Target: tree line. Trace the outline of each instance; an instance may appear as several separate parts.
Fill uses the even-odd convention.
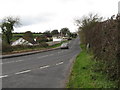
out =
[[[12,42],[12,38],[15,38],[13,36],[14,27],[19,26],[21,25],[20,20],[19,18],[13,17],[8,17],[4,19],[3,20],[0,26],[2,30],[2,39],[5,43],[10,45]],[[65,27],[66,28],[62,28],[60,31],[60,33],[57,29],[50,31],[49,30],[42,33],[41,32],[37,33],[29,31],[28,31],[24,33],[14,33],[15,34],[19,34],[15,36],[18,37],[22,37],[30,42],[33,42],[33,38],[34,38],[33,34],[43,34],[37,38],[41,38],[44,39],[43,42],[44,40],[45,42],[45,37],[51,37],[55,35],[60,35],[64,36],[68,35],[70,37],[76,37],[76,34],[70,32],[69,28]],[[24,34],[25,35],[20,35],[20,34]]]

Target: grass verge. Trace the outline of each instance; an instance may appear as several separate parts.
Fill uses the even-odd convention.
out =
[[[21,48],[23,47],[15,49],[14,50],[9,52],[10,51],[6,52],[1,53],[4,55],[11,54],[19,53],[28,52],[34,51],[43,50],[55,48],[60,47],[62,43],[67,42],[69,41],[62,41],[61,43],[55,44],[51,46],[49,46],[43,47],[45,46],[41,47],[40,46],[34,47],[29,48],[31,47],[25,47]]]
[[[79,55],[78,55],[74,64],[72,70],[69,80],[69,82],[67,84],[67,88],[114,88],[116,87],[116,83],[107,79],[107,75],[104,74],[100,72],[95,72],[95,68],[99,68],[94,66],[99,63],[98,62],[94,60],[93,59],[93,55],[88,53],[87,52],[84,48],[83,44],[82,46],[82,50]]]

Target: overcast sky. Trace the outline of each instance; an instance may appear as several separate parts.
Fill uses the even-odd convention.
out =
[[[22,20],[20,21],[22,25],[18,28],[15,28],[14,32],[23,32],[27,31],[38,32],[43,32],[47,30],[52,30],[56,29],[60,30],[62,28],[67,27],[73,32],[77,30],[77,28],[74,24],[74,19],[82,17],[83,15],[87,15],[90,13],[97,13],[101,16],[105,17],[106,18],[110,17],[115,14],[115,16],[118,12],[118,1],[120,1],[120,0],[1,0],[0,3],[0,12],[1,10],[0,17],[0,22],[4,17],[11,16],[18,17]]]

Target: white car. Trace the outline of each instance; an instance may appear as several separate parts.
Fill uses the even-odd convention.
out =
[[[68,43],[64,43],[61,45],[61,49],[69,49]]]

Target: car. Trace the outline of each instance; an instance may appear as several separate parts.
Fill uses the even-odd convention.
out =
[[[59,48],[64,49],[69,49],[68,43],[64,43],[60,45],[62,46]]]

